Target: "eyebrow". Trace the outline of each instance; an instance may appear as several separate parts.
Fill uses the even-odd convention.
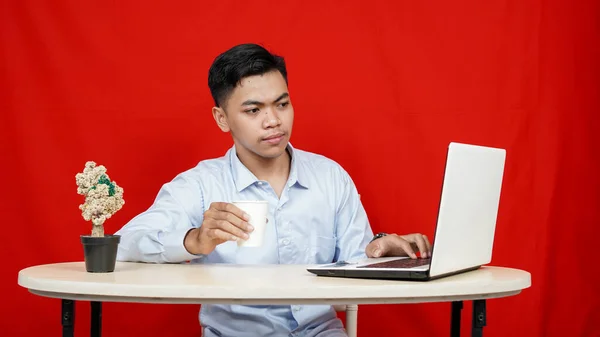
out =
[[[241,104],[242,106],[255,105],[260,105],[258,106],[264,105],[264,103],[260,101],[254,100],[246,100]],[[272,103],[276,103],[284,99],[285,98],[289,97],[289,92],[288,94],[287,92],[282,94]]]

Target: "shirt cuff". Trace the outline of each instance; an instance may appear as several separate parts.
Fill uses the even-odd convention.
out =
[[[184,241],[186,234],[193,228],[184,229],[178,230],[171,232],[161,232],[161,239],[164,249],[164,254],[165,258],[168,262],[177,263],[202,258],[206,255],[200,254],[197,255],[189,253],[186,249],[184,245]]]

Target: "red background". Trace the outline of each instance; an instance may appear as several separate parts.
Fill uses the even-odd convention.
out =
[[[599,1],[387,1],[349,2],[257,1],[252,2],[144,1],[3,1],[0,9],[1,47],[0,129],[2,190],[3,296],[0,334],[4,336],[60,335],[60,301],[34,296],[16,284],[18,270],[32,265],[83,259],[79,235],[90,231],[90,225],[81,218],[74,176],[89,159],[107,166],[110,177],[125,188],[125,207],[105,225],[109,234],[150,205],[161,185],[205,158],[220,156],[232,144],[228,135],[220,133],[210,115],[211,100],[206,82],[208,68],[215,55],[240,42],[258,42],[286,57],[296,121],[292,142],[296,147],[328,155],[346,167],[356,182],[375,231],[433,233],[446,148],[449,141],[468,142],[507,148],[508,156],[492,264],[520,268],[532,273],[533,286],[516,297],[488,301],[488,336],[599,336],[598,277],[588,273],[588,267],[596,266],[600,195],[599,176],[600,10]],[[109,303],[104,306],[104,335],[121,337],[135,332],[145,336],[198,336],[197,306],[183,306]],[[447,304],[359,306],[359,336],[440,336],[449,335],[449,308]],[[89,303],[77,303],[77,335],[85,335],[89,327]],[[470,323],[469,304],[463,312],[463,329]]]

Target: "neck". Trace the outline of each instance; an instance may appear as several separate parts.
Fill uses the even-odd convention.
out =
[[[276,158],[267,158],[261,157],[249,151],[240,150],[240,148],[237,148],[237,155],[242,164],[248,168],[259,180],[271,181],[273,179],[284,177],[286,180],[289,175],[291,164],[291,157],[287,149],[283,154]]]

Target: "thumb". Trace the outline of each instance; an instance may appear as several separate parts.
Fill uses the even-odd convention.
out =
[[[383,256],[387,253],[388,249],[388,248],[385,247],[387,246],[383,241],[381,237],[380,239],[373,241],[369,246],[367,250],[367,253],[368,257],[379,257]]]
[[[375,241],[371,243],[373,246],[371,250],[372,257],[395,256],[409,256],[412,258],[417,258],[409,242],[395,235],[389,235]]]

